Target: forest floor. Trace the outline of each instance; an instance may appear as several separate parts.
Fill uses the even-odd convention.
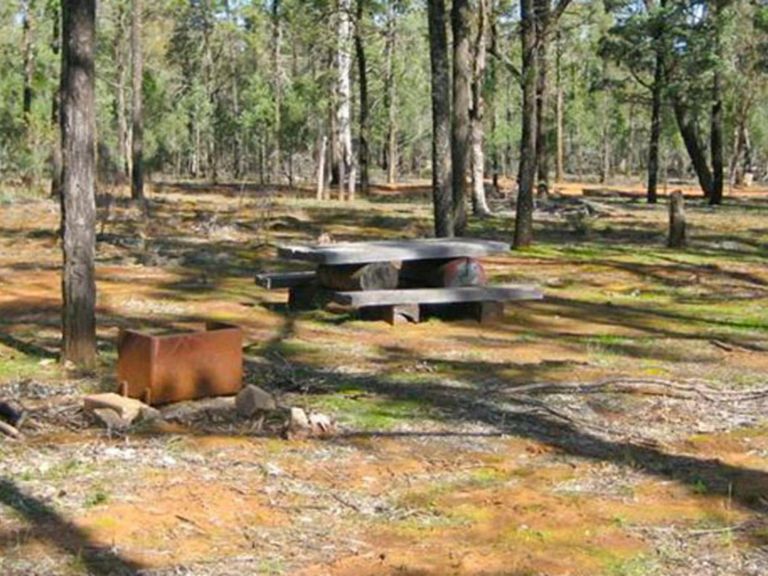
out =
[[[99,369],[87,374],[64,372],[57,364],[60,284],[57,205],[51,200],[0,192],[0,398],[20,402],[30,411],[21,441],[0,437],[0,574],[72,574],[233,575],[238,574],[363,575],[758,575],[768,573],[768,398],[747,391],[768,386],[768,189],[728,198],[725,206],[712,209],[696,198],[688,201],[691,241],[688,250],[665,249],[666,205],[647,206],[639,194],[580,195],[581,184],[542,205],[536,214],[536,247],[486,260],[492,281],[531,281],[544,287],[546,300],[509,305],[503,323],[482,327],[471,321],[438,321],[397,327],[359,320],[345,311],[286,312],[284,291],[266,292],[252,283],[255,272],[286,268],[275,260],[275,244],[331,236],[335,241],[426,236],[431,208],[422,189],[380,191],[366,201],[317,203],[306,194],[239,187],[155,184],[148,198],[149,219],[124,199],[100,203],[98,258]],[[339,420],[339,433],[327,439],[285,440],[235,416],[230,401],[198,402],[174,408],[173,422],[109,435],[79,410],[83,393],[114,389],[117,327],[164,329],[197,326],[207,319],[238,323],[246,332],[246,381],[274,391],[285,403],[322,411]],[[496,216],[471,222],[471,236],[510,240],[513,223],[510,209],[498,199]]]

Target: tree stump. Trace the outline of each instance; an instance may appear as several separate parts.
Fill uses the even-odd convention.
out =
[[[669,204],[669,224],[668,247],[673,248],[680,248],[685,246],[687,242],[686,221],[684,207],[684,198],[681,191],[675,191],[670,195]]]

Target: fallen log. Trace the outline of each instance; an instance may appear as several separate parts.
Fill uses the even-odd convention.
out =
[[[461,287],[484,286],[487,281],[487,275],[481,262],[474,258],[462,258],[417,261],[405,261],[400,272],[400,287]]]
[[[344,291],[363,291],[392,289],[397,287],[400,269],[399,262],[374,262],[366,264],[332,265],[320,265],[317,270],[317,278],[320,285],[325,288]]]

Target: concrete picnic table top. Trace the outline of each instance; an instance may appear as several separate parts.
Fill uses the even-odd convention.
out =
[[[472,238],[439,238],[338,243],[319,245],[288,245],[278,247],[278,256],[285,259],[308,261],[323,265],[363,264],[376,262],[445,259],[468,257],[476,258],[510,251],[511,247],[508,243]]]

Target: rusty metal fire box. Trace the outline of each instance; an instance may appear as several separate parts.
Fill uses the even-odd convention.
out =
[[[126,396],[139,399],[150,405],[156,405],[198,398],[235,394],[241,389],[243,372],[242,330],[235,326],[218,323],[207,323],[204,331],[158,335],[150,335],[136,331],[121,329],[118,336],[118,359],[117,370],[121,393]]]

